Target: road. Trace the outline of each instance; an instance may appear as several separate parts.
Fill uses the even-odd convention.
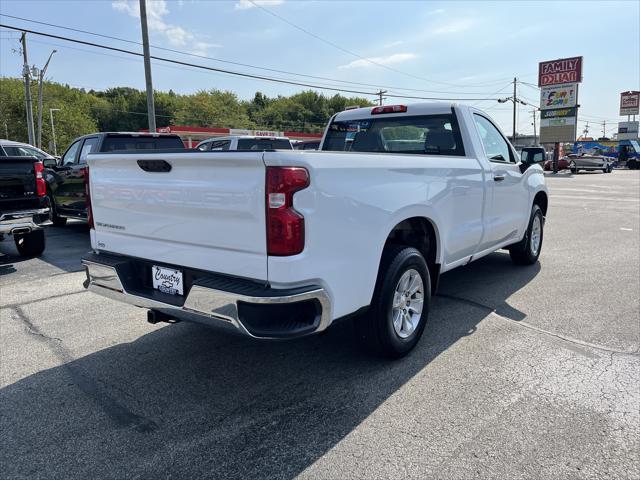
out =
[[[84,292],[79,256],[90,248],[86,228],[80,224],[47,229],[48,248],[43,258],[21,261],[10,240],[0,243],[1,466],[3,478],[318,478],[322,479],[373,478],[615,478],[640,479],[638,457],[640,433],[640,179],[639,172],[617,171],[612,174],[589,173],[548,177],[551,196],[541,260],[532,267],[515,267],[503,251],[444,275],[423,339],[415,351],[403,360],[391,362],[369,357],[355,346],[349,321],[332,327],[326,334],[290,342],[263,343],[185,323],[164,326],[147,324],[144,311]]]

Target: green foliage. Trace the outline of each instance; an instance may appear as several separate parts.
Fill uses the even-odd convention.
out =
[[[154,92],[157,126],[184,125],[206,127],[265,129],[283,131],[322,132],[327,121],[335,113],[343,110],[348,106],[371,106],[372,102],[364,98],[349,98],[337,94],[329,97],[311,90],[298,93],[288,97],[282,96],[270,98],[258,91],[250,102],[241,100],[232,92],[215,90],[199,91],[190,95],[180,95],[170,92]],[[145,92],[128,87],[111,88],[104,91],[87,91],[52,82],[45,82],[43,86],[43,149],[50,150],[51,132],[49,108],[58,108],[54,115],[58,153],[62,153],[75,137],[96,131],[139,131],[148,127]],[[10,140],[27,141],[24,89],[22,79],[0,78],[0,137],[5,137],[5,122]],[[37,133],[37,82],[32,82],[32,93],[35,129]]]

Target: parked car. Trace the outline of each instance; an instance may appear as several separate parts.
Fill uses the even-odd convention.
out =
[[[16,247],[21,256],[38,256],[45,250],[45,235],[41,225],[49,219],[49,206],[43,174],[44,167],[41,161],[34,156],[20,155],[2,155],[0,159],[0,241],[9,235],[13,236]],[[8,146],[7,150],[12,153],[13,146]]]
[[[342,317],[354,315],[360,337],[372,349],[391,358],[405,355],[417,344],[427,323],[431,296],[436,290],[440,274],[485,256],[501,248],[508,249],[514,264],[533,265],[540,255],[548,196],[541,165],[521,160],[505,136],[486,113],[471,107],[446,102],[358,108],[333,115],[322,141],[322,150],[313,155],[281,151],[250,152],[228,151],[163,154],[118,153],[89,155],[92,222],[91,241],[93,251],[83,258],[87,276],[86,287],[99,294],[148,309],[149,322],[176,319],[228,327],[251,337],[275,339],[297,337],[322,331]]]
[[[568,167],[572,173],[576,173],[581,170],[592,171],[600,170],[604,173],[611,173],[613,169],[612,162],[613,164],[613,159],[604,155],[582,154],[570,154],[565,157],[568,163]]]
[[[46,169],[45,176],[47,187],[47,194],[50,198],[51,210],[51,218],[54,225],[59,226],[65,225],[68,218],[87,219],[85,180],[87,165],[86,159],[89,153],[122,151],[172,150],[185,150],[184,144],[178,135],[172,134],[160,134],[117,132],[105,132],[86,135],[74,140],[63,155],[59,162],[51,164],[45,160]]]
[[[56,158],[52,155],[51,155],[46,152],[31,145],[24,143],[2,139],[0,139],[0,157],[5,156],[25,156],[34,157],[41,161],[53,161],[55,164]]]
[[[284,149],[289,150],[293,149],[290,139],[287,137],[272,137],[262,136],[240,135],[235,136],[213,137],[200,142],[195,148],[202,151],[254,150],[263,151]]]
[[[317,140],[311,140],[301,141],[297,143],[294,145],[294,149],[299,150],[317,150],[319,149],[321,140],[319,139]]]

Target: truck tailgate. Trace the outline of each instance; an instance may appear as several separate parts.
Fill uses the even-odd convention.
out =
[[[0,212],[4,213],[37,208],[40,204],[38,196],[36,192],[36,181],[34,173],[34,163],[37,159],[30,157],[0,157]]]
[[[164,264],[188,267],[267,281],[267,265],[265,218],[265,169],[261,152],[232,152],[144,153],[116,153],[88,155],[90,177],[91,203],[95,227],[91,240],[94,249],[137,257]]]

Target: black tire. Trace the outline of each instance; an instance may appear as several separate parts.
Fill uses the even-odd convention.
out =
[[[577,164],[576,166],[575,162],[571,161],[569,164],[569,168],[572,174],[574,174],[578,173]]]
[[[540,208],[537,204],[534,204],[532,208],[530,219],[525,235],[522,241],[510,246],[508,249],[513,263],[520,265],[532,265],[537,261],[541,251],[543,241],[544,223],[544,217]],[[537,219],[540,223],[539,240],[537,249],[532,249],[532,233],[534,222]]]
[[[35,230],[25,234],[18,234],[14,235],[15,244],[20,256],[27,257],[33,257],[41,255],[43,253],[46,244],[44,230]]]
[[[401,358],[410,352],[420,340],[427,322],[430,304],[431,282],[427,265],[425,259],[417,249],[401,245],[393,245],[386,248],[383,254],[372,302],[367,313],[358,318],[356,324],[358,335],[367,348],[377,354],[390,358]],[[394,294],[401,278],[411,270],[417,271],[422,281],[422,310],[414,330],[403,339],[396,331],[392,317]]]
[[[50,206],[50,219],[54,226],[65,226],[67,222],[67,218],[58,216],[57,214],[57,210],[54,199],[53,195],[49,191],[48,193],[49,200]]]

